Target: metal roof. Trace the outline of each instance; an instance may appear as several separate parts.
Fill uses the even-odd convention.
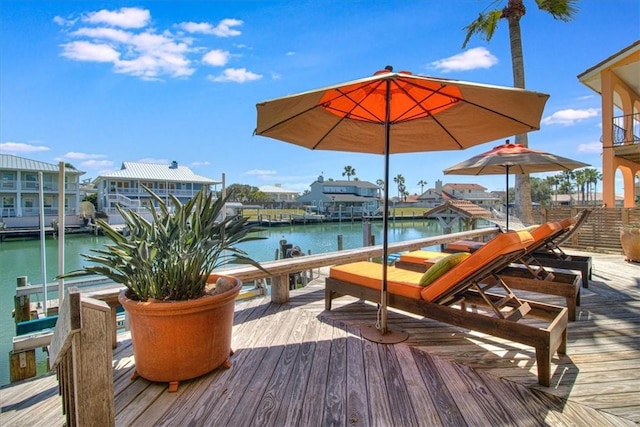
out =
[[[265,185],[260,187],[259,186],[259,190],[264,193],[279,193],[283,194],[286,193],[293,194],[297,194],[300,192],[293,190],[288,190],[278,186]]]
[[[607,58],[589,69],[578,75],[578,80],[582,83],[598,93],[602,94],[602,85],[601,74],[606,70],[610,70],[622,81],[637,94],[640,93],[640,40],[638,40]],[[622,99],[614,92],[614,102],[616,106],[622,107]]]
[[[52,172],[59,173],[59,165],[34,160],[12,155],[0,154],[0,169],[5,170],[13,170],[45,172]],[[64,172],[67,174],[74,174],[81,175],[85,173],[85,172],[66,167]]]
[[[185,182],[192,182],[212,185],[221,183],[221,181],[217,181],[204,176],[195,174],[188,167],[175,164],[174,168],[172,164],[162,164],[139,162],[123,162],[122,166],[120,170],[98,176],[95,181],[98,182],[110,178],[122,179],[158,181]]]

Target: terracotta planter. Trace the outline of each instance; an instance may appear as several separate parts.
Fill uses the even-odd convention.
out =
[[[134,378],[140,376],[150,381],[169,382],[169,391],[177,391],[179,381],[195,378],[209,372],[222,365],[230,368],[231,340],[235,304],[235,300],[242,286],[242,281],[232,278],[236,285],[228,291],[218,295],[204,297],[196,300],[168,302],[138,302],[127,298],[124,291],[119,294],[119,301],[127,313],[130,325],[135,363]],[[211,276],[210,280],[214,281],[217,277]]]
[[[623,227],[620,232],[620,241],[627,261],[640,261],[640,228],[634,227]]]

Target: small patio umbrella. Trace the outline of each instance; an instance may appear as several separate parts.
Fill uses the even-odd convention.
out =
[[[387,285],[389,173],[389,154],[462,149],[493,140],[538,129],[544,105],[549,95],[518,89],[412,75],[408,72],[394,73],[389,66],[370,77],[320,89],[263,102],[257,104],[257,126],[254,133],[313,149],[384,154],[384,162],[383,273],[381,288],[380,322],[378,342],[389,342],[381,337],[387,334]]]
[[[548,153],[543,151],[531,149],[521,144],[511,144],[508,139],[505,144],[500,145],[487,152],[479,154],[448,168],[444,169],[444,174],[465,175],[478,175],[505,174],[506,178],[506,229],[509,230],[509,199],[508,195],[509,181],[509,174],[524,174],[542,172],[570,170],[590,166],[584,163]]]

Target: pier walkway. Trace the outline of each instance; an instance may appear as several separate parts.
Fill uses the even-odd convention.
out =
[[[347,297],[334,300],[332,312],[324,311],[324,281],[322,275],[305,288],[291,292],[291,302],[277,305],[266,297],[237,303],[233,340],[232,366],[181,384],[177,393],[168,393],[166,384],[151,383],[143,379],[130,380],[134,364],[129,335],[121,334],[113,355],[116,425],[315,426],[367,426],[502,425],[535,426],[541,425],[628,426],[640,424],[640,265],[623,262],[623,255],[591,254],[594,273],[588,289],[582,288],[582,304],[578,309],[578,320],[569,323],[567,355],[552,359],[552,386],[538,386],[533,348],[390,309],[388,322],[411,333],[408,341],[393,345],[380,345],[360,338],[358,325],[375,322],[375,306]],[[0,426],[64,425],[56,377],[49,375],[0,388]],[[561,304],[558,298],[535,294],[535,299]]]

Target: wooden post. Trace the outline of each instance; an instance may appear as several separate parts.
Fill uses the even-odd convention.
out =
[[[337,241],[338,251],[344,250],[343,249],[343,235],[337,235]]]
[[[289,302],[290,298],[289,293],[289,277],[288,273],[283,275],[277,276],[272,277],[271,298],[272,302],[281,304]]]
[[[14,296],[14,319],[16,324],[20,322],[31,320],[30,307],[30,295],[23,295],[21,296]],[[23,287],[28,285],[28,280],[27,276],[18,276],[17,279],[17,287]]]
[[[9,352],[10,368],[10,381],[11,383],[34,377],[36,376],[36,359],[35,350],[28,350],[26,351],[17,352],[11,351]]]

